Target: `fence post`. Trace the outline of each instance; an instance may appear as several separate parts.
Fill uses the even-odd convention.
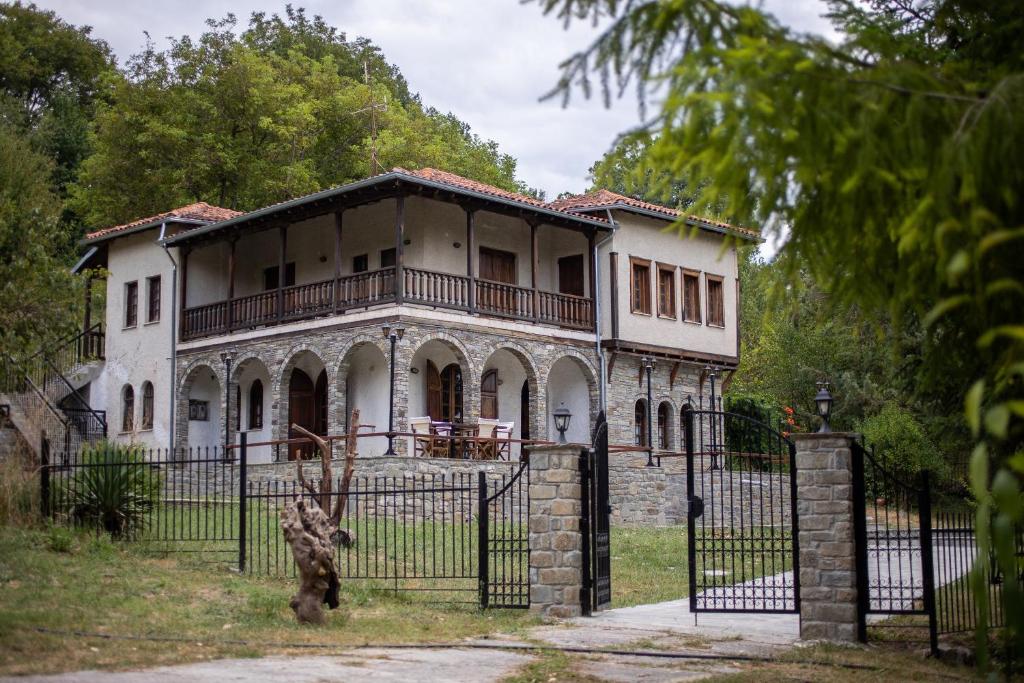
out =
[[[246,530],[247,522],[246,518],[247,506],[246,496],[247,492],[247,432],[241,432],[240,437],[239,478],[239,528],[239,537],[238,557],[239,573],[244,573],[246,566]]]
[[[44,430],[41,436],[40,451],[40,463],[41,461],[40,476],[41,511],[44,519],[49,519],[50,515],[50,447]]]
[[[591,569],[593,561],[591,542],[593,501],[591,500],[592,480],[593,473],[591,467],[592,450],[584,447],[580,453],[579,460],[580,486],[580,513],[579,527],[581,538],[581,549],[582,553],[581,570],[582,570],[580,596],[581,612],[583,616],[591,616],[593,609],[593,594],[592,573]]]
[[[857,638],[859,642],[867,643],[867,614],[870,604],[868,576],[868,549],[866,511],[866,500],[864,450],[862,445],[854,439],[851,448],[852,480],[854,512],[853,520],[854,526],[857,580]]]
[[[933,656],[938,656],[938,643],[936,601],[934,575],[933,542],[931,518],[930,472],[926,470],[921,473],[918,507],[920,540],[921,547],[923,602],[928,616],[930,649]]]
[[[489,597],[489,565],[488,561],[489,551],[488,545],[489,531],[486,474],[482,469],[478,474],[478,571],[480,606],[483,610],[488,607]]]

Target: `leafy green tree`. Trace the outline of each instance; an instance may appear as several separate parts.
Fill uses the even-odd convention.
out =
[[[916,378],[923,384],[957,384],[975,443],[970,480],[978,501],[977,536],[981,555],[994,548],[1000,569],[1009,577],[1019,574],[1012,530],[1024,522],[1024,304],[1024,202],[1024,120],[1018,115],[1024,105],[1024,5],[1016,2],[833,0],[827,4],[839,41],[792,31],[760,9],[711,0],[539,0],[544,10],[567,20],[612,16],[610,24],[593,45],[566,61],[557,91],[566,96],[578,89],[589,95],[596,73],[606,99],[635,81],[643,98],[654,83],[661,89],[647,133],[654,139],[644,158],[651,168],[674,177],[709,178],[693,206],[705,210],[726,197],[726,216],[751,216],[769,234],[787,233],[784,263],[791,283],[805,270],[839,313],[851,306],[887,311],[898,329],[910,315],[919,319],[928,338]],[[1012,651],[1024,652],[1024,596],[1019,582],[1008,581],[1002,593]],[[981,572],[974,572],[975,597],[980,606],[978,649],[984,653],[988,595]]]
[[[79,285],[63,261],[56,256],[58,247],[66,242],[65,228],[59,219],[60,201],[49,186],[53,163],[31,148],[27,141],[9,126],[0,124],[0,302],[0,351],[19,357],[73,329],[78,313]]]
[[[167,210],[169,206],[201,200],[244,211],[350,181],[396,166],[436,166],[511,190],[527,190],[515,177],[515,159],[500,152],[495,143],[482,140],[454,116],[423,108],[398,72],[368,40],[351,41],[320,18],[309,19],[303,11],[288,9],[285,17],[253,14],[247,30],[237,36],[235,17],[208,21],[208,30],[196,39],[186,36],[173,41],[165,52],[149,48],[132,58],[110,104],[101,108],[95,121],[95,153],[84,163],[81,176],[72,191],[72,205],[95,226]],[[376,146],[379,165],[371,168],[371,148]],[[379,131],[375,142],[371,134],[371,115]],[[363,61],[371,72],[371,83],[364,81]]]
[[[113,57],[107,43],[92,37],[90,27],[76,27],[65,22],[53,12],[16,2],[12,4],[0,2],[0,117],[29,137],[33,147],[53,160],[53,182],[60,193],[75,179],[78,166],[89,153],[88,128],[96,104],[109,94],[112,79],[116,79]]]
[[[665,206],[683,209],[690,207],[694,200],[694,192],[685,179],[678,179],[669,174],[659,177],[655,175],[656,171],[643,162],[651,142],[650,137],[635,135],[620,141],[588,170],[592,185],[591,190],[603,188],[622,194]]]

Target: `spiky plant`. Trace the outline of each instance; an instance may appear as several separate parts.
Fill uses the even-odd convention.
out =
[[[131,535],[144,524],[146,515],[157,503],[161,479],[159,472],[147,463],[140,448],[105,442],[92,446],[87,446],[83,451],[82,463],[70,484],[69,498],[71,502],[69,514],[76,523],[102,529],[117,538]]]

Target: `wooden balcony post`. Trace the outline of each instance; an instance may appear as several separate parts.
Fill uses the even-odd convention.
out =
[[[276,302],[277,314],[277,321],[280,323],[283,318],[284,310],[284,296],[283,289],[285,280],[286,268],[287,234],[287,225],[279,227],[279,240],[278,281]]]
[[[226,315],[227,331],[232,331],[234,326],[233,305],[236,263],[236,248],[237,238],[232,238],[228,240],[229,247],[228,262],[228,269],[227,306]]]
[[[395,297],[396,303],[400,305],[403,301],[404,285],[404,228],[405,198],[404,194],[399,194],[396,198],[395,237],[396,260],[395,271]]]
[[[189,256],[191,249],[187,246],[183,246],[180,251],[180,279],[179,330],[179,339],[184,341],[187,331],[185,312],[187,307],[188,262]]]
[[[475,242],[475,211],[470,209],[466,209],[467,231],[466,243],[467,251],[467,274],[469,283],[468,300],[469,311],[471,315],[476,313],[476,280],[474,264]]]
[[[92,306],[92,298],[93,276],[91,270],[87,272],[85,279],[84,300],[83,332],[87,332],[91,328]]]
[[[597,297],[596,288],[595,266],[598,256],[595,250],[595,245],[596,229],[591,229],[588,234],[588,266],[591,319],[592,326],[596,331],[596,318],[597,314],[596,307],[596,301]]]
[[[339,309],[340,295],[341,259],[343,214],[343,210],[339,210],[334,213],[335,222],[334,259],[334,280],[332,288],[333,296],[333,309],[336,315]]]
[[[530,221],[531,235],[531,277],[533,320],[535,323],[539,322],[539,316],[540,312],[539,307],[538,279],[539,263],[539,251],[537,230],[538,226],[536,222]]]

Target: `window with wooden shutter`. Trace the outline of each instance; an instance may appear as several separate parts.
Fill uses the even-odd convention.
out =
[[[688,322],[701,323],[700,289],[700,284],[699,273],[691,271],[684,271],[683,278],[683,319]]]
[[[671,265],[658,264],[658,315],[661,317],[672,318],[676,318],[676,303],[675,299],[676,291],[675,279],[676,267]]]
[[[495,368],[485,372],[482,378],[480,390],[481,394],[480,401],[480,417],[486,419],[498,419],[498,372]]]
[[[642,399],[635,402],[634,427],[635,445],[647,447],[647,415],[646,404]]]
[[[132,432],[134,429],[134,391],[132,385],[125,385],[122,390],[122,432]]]
[[[155,276],[147,279],[147,322],[151,323],[159,321],[161,308],[161,276]]]
[[[138,284],[135,280],[125,284],[125,312],[124,323],[125,327],[135,327],[137,324],[138,302]]]
[[[387,268],[396,266],[397,260],[397,253],[396,248],[392,247],[380,251],[380,268]]]
[[[517,284],[516,257],[514,253],[483,247],[479,248],[479,278],[486,280],[509,284]]]
[[[631,257],[631,312],[640,314],[651,315],[651,261]]]
[[[708,310],[707,319],[708,325],[722,327],[725,325],[724,311],[724,291],[723,278],[717,276],[707,275],[707,288]]]
[[[143,384],[142,399],[142,423],[141,428],[144,430],[153,429],[154,399],[154,389],[152,383],[147,381]]]
[[[248,423],[249,430],[257,430],[262,429],[263,423],[263,386],[261,380],[255,379],[251,385],[249,390]]]

